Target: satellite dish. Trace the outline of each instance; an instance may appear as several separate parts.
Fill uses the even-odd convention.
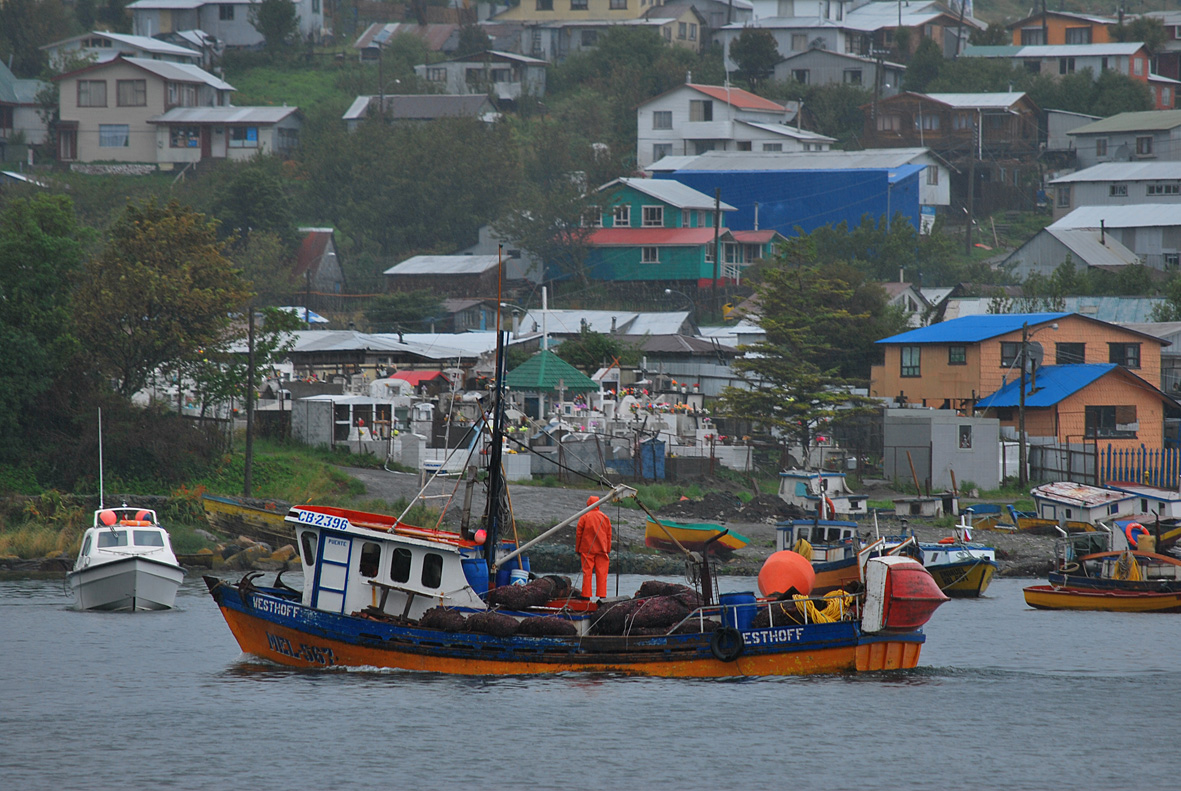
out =
[[[1025,369],[1031,371],[1034,367],[1041,367],[1044,357],[1044,347],[1038,342],[1032,341],[1027,343],[1027,358],[1024,362]]]

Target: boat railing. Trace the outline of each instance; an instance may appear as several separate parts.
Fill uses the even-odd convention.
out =
[[[727,619],[727,614],[740,608],[754,608],[756,613],[764,609],[768,612],[768,625],[748,628],[775,628],[787,625],[806,625],[844,621],[857,616],[857,594],[844,593],[838,596],[810,596],[786,599],[764,600],[740,604],[721,604],[698,607],[670,628],[666,634],[672,634],[687,623],[697,620],[700,633],[706,633],[706,619],[721,619],[724,626],[735,626],[735,618]],[[820,619],[815,616],[831,606],[836,602],[837,614]],[[787,616],[782,608],[794,608],[793,616]]]

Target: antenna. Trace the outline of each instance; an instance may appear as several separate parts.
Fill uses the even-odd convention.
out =
[[[102,447],[102,435],[101,406],[98,410],[98,437],[99,459],[99,471],[100,497],[99,508],[101,511],[104,507],[103,494],[103,470]]]

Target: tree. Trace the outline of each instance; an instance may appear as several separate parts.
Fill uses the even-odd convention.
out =
[[[37,77],[46,66],[45,53],[39,48],[73,33],[70,17],[60,0],[6,0],[0,3],[0,59],[7,65],[12,57],[11,68],[16,75],[26,78]]]
[[[903,82],[904,90],[924,93],[928,84],[937,77],[944,63],[944,58],[940,47],[932,38],[924,37],[919,44],[907,67]]]
[[[144,388],[157,368],[197,358],[203,349],[217,345],[250,295],[239,273],[224,255],[212,221],[174,201],[162,206],[153,199],[129,206],[111,228],[109,241],[100,255],[86,264],[81,286],[74,295],[73,310],[79,336],[94,370],[113,383],[113,389],[125,399]]]
[[[985,29],[973,29],[969,36],[969,43],[975,46],[1000,46],[1012,44],[1012,35],[1003,23],[991,21]]]
[[[1170,37],[1159,17],[1139,16],[1125,21],[1121,24],[1108,26],[1108,31],[1113,41],[1124,42],[1143,42],[1146,52],[1152,57],[1164,48]]]
[[[214,200],[213,213],[220,223],[220,231],[224,237],[233,235],[242,238],[257,232],[275,234],[287,247],[293,247],[298,239],[292,202],[286,191],[281,173],[282,164],[278,157],[259,155],[244,163],[228,163],[224,166],[232,169],[232,174]]]
[[[0,215],[0,370],[4,370],[4,386],[0,388],[0,437],[19,437],[27,409],[47,392],[64,371],[77,348],[69,307],[69,285],[80,266],[86,232],[77,226],[71,201],[63,196],[39,195],[31,198],[11,200]],[[0,442],[0,457],[19,452],[18,442]]]
[[[441,317],[444,313],[441,300],[432,291],[421,290],[410,292],[398,292],[382,296],[373,300],[365,311],[364,316],[370,331],[378,333],[403,332],[423,332],[429,330],[429,321]]]
[[[485,31],[479,25],[473,24],[462,25],[459,32],[458,45],[456,51],[457,55],[462,56],[480,53],[490,49],[492,45],[491,40]]]
[[[755,290],[759,305],[759,323],[766,333],[766,340],[739,348],[746,354],[735,361],[734,368],[746,387],[727,387],[722,396],[722,410],[726,414],[751,420],[803,449],[804,459],[817,431],[839,415],[848,414],[864,401],[850,390],[849,380],[840,373],[840,360],[860,342],[851,338],[874,321],[872,306],[857,301],[858,288],[839,275],[832,274],[830,265],[820,266],[815,241],[807,236],[795,237],[785,245],[772,264],[761,271]],[[884,308],[884,295],[879,296],[880,305]]]
[[[248,18],[251,24],[264,38],[266,49],[279,52],[286,44],[291,43],[298,35],[298,25],[299,19],[294,4],[288,0],[263,0],[250,6]]]
[[[624,343],[617,338],[584,327],[577,338],[565,340],[554,350],[557,355],[574,366],[592,374],[601,366],[608,366],[617,358],[623,365],[633,365],[639,361],[639,355],[634,346]]]
[[[747,81],[752,90],[757,90],[760,85],[774,74],[775,66],[784,60],[778,51],[773,35],[765,29],[746,27],[730,44],[730,58],[737,66],[736,76]]]

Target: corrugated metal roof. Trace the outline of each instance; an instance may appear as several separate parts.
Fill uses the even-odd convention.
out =
[[[384,275],[456,275],[479,274],[497,268],[500,258],[496,255],[418,255],[410,258],[384,271]]]
[[[1133,322],[1149,322],[1154,308],[1164,302],[1162,298],[1148,297],[1125,297],[1089,296],[1087,297],[1064,297],[1064,309],[1070,313],[1076,313],[1087,318],[1110,323],[1127,324]],[[945,315],[948,319],[980,316],[988,313],[994,299],[990,297],[949,298]]]
[[[645,312],[637,313],[635,319],[628,324],[624,330],[629,335],[637,335],[666,336],[679,335],[689,319],[689,311],[672,311],[668,312]]]
[[[1153,161],[1141,162],[1110,162],[1098,164],[1086,169],[1053,179],[1050,184],[1059,184],[1089,182],[1181,180],[1181,161]]]
[[[443,360],[475,356],[460,349],[445,346],[441,344],[426,344],[407,341],[399,341],[397,334],[370,334],[347,330],[333,331],[301,330],[290,334],[294,342],[293,352],[324,352],[379,351],[402,352],[433,360]]]
[[[1057,11],[1051,10],[1045,13],[1051,17],[1062,17],[1070,19],[1075,19],[1107,25],[1112,25],[1117,24],[1117,20],[1110,18],[1086,14],[1068,12],[1060,10]],[[1040,12],[1006,25],[1006,29],[1011,30],[1024,25],[1032,20],[1041,20],[1042,14]]]
[[[1035,377],[1026,376],[1025,407],[1030,408],[1051,407],[1119,367],[1114,364],[1045,365],[1039,368]],[[1020,402],[1020,371],[1015,371],[1016,380],[1007,384],[994,393],[980,400],[976,405],[978,409],[1016,407]]]
[[[987,109],[1008,109],[1027,95],[1023,92],[1002,92],[998,93],[929,93],[921,95],[954,108]]]
[[[183,10],[195,9],[210,3],[210,0],[137,0],[126,7],[131,10],[142,9]],[[249,4],[249,0],[230,0],[226,0],[226,4]]]
[[[1155,110],[1151,111],[1125,112],[1067,131],[1071,135],[1104,134],[1116,132],[1152,131],[1169,130],[1181,125],[1181,110]]]
[[[1101,221],[1106,228],[1168,227],[1181,225],[1181,203],[1172,204],[1140,204],[1117,206],[1080,206],[1047,227],[1051,229],[1073,229],[1080,228],[1099,229]]]
[[[239,123],[274,124],[299,111],[297,107],[273,107],[269,106],[239,107],[180,107],[174,108],[161,115],[149,118],[147,123],[205,123],[228,124]]]
[[[94,38],[105,38],[112,41],[149,52],[187,57],[197,60],[201,58],[200,53],[177,45],[147,36],[115,33],[107,31],[95,31],[43,45],[38,49],[45,50],[52,49],[68,43]],[[83,49],[93,49],[88,47]]]
[[[1104,235],[1098,230],[1078,228],[1046,228],[1045,232],[1051,235],[1068,248],[1077,263],[1098,267],[1117,267],[1141,264],[1137,255],[1122,244],[1111,234]]]
[[[681,246],[696,246],[712,243],[715,237],[714,228],[600,228],[592,231],[587,238],[587,244],[594,246],[636,246],[640,245]],[[720,231],[725,234],[725,228]]]
[[[1070,313],[1030,313],[1026,314],[986,314],[965,317],[930,325],[877,341],[881,344],[965,343],[978,342],[1019,330],[1027,323],[1032,327],[1050,323],[1066,317]]]
[[[739,123],[783,136],[806,141],[836,142],[836,138],[829,137],[816,132],[798,129],[786,124],[762,123],[738,119]]]
[[[676,170],[708,171],[741,170],[776,171],[846,169],[889,169],[912,163],[920,157],[930,158],[929,148],[892,148],[855,151],[792,152],[725,152],[715,151],[693,157],[667,157],[677,165]]]
[[[783,105],[764,98],[743,89],[731,86],[730,87],[687,83],[687,87],[694,89],[706,95],[735,107],[750,110],[785,113],[787,108]]]
[[[446,95],[436,94],[408,95],[397,95],[385,94],[384,99],[384,115],[390,119],[433,119],[443,117],[479,117],[482,112],[494,109],[485,94]],[[376,105],[380,97],[379,95],[357,97],[342,117],[344,121],[355,120],[365,117],[371,103]]]
[[[1080,57],[1125,56],[1134,54],[1142,50],[1144,46],[1141,42],[1112,42],[1104,43],[1057,45],[1005,46],[966,46],[962,54],[967,57],[1051,58],[1064,57]]]
[[[624,177],[605,184],[600,190],[605,190],[617,184],[629,187],[680,209],[714,209],[716,203],[714,198],[674,180]],[[722,211],[735,211],[735,207],[723,202],[719,205]]]
[[[509,388],[529,392],[547,392],[559,390],[559,386],[567,392],[588,392],[598,389],[598,384],[567,362],[549,350],[542,350],[524,363],[506,374],[505,383]]]
[[[666,172],[672,172],[683,167],[698,158],[696,155],[684,156],[675,156],[672,155],[664,157],[649,165],[646,170],[653,172],[657,171]]]
[[[141,58],[123,57],[123,61],[137,66],[170,81],[181,82],[198,82],[206,84],[218,90],[234,91],[233,86],[215,76],[192,64],[178,63]]]
[[[543,321],[543,313],[539,310],[532,310],[526,313],[521,322],[522,330],[539,331],[544,325],[548,333],[556,335],[579,334],[584,322],[589,330],[601,333],[614,332],[618,334],[650,335],[677,334],[681,332],[689,317],[689,311],[646,312],[560,309],[547,311]]]

